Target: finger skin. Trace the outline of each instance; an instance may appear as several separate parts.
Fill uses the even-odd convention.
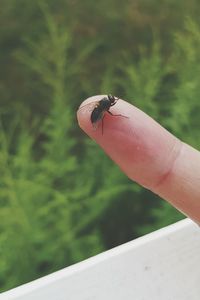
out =
[[[150,117],[143,112],[126,101],[118,100],[116,104],[109,110],[114,114],[120,114],[128,117],[113,116],[105,112],[103,123],[103,136],[100,125],[95,131],[90,120],[91,111],[87,107],[87,103],[98,101],[106,95],[99,95],[87,99],[81,106],[85,105],[83,108],[78,110],[77,115],[79,124],[82,129],[103,148],[106,153],[115,161],[126,175],[143,186],[151,190],[165,199],[178,209],[200,224],[200,153],[196,150],[182,142],[166,130]]]

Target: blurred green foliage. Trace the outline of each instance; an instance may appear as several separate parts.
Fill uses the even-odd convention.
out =
[[[198,1],[163,0],[105,1],[51,0],[47,1],[1,0],[0,21],[0,212],[0,287],[2,291],[29,281],[64,267],[119,244],[183,218],[183,216],[161,199],[127,179],[102,151],[81,132],[77,125],[75,113],[82,99],[95,94],[105,94],[112,93],[128,100],[148,113],[180,138],[198,148],[200,147],[199,123],[200,103],[200,28],[199,21],[200,7]]]

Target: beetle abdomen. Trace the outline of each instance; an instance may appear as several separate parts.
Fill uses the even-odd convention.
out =
[[[102,119],[104,112],[100,112],[98,107],[96,107],[92,112],[91,117],[91,121],[93,124]]]

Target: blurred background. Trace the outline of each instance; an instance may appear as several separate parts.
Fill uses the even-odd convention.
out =
[[[103,0],[99,1],[87,0],[50,0],[46,1],[16,0],[0,0],[0,289],[3,291],[45,275],[176,221],[185,217],[159,197],[130,181],[94,142],[90,140],[77,126],[76,111],[82,100],[92,95],[110,93],[127,100],[143,110],[184,141],[199,149],[200,145],[200,18],[200,6],[198,0],[131,0]]]

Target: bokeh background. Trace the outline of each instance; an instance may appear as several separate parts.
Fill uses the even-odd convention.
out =
[[[200,143],[200,5],[198,0],[123,0],[103,0],[99,1],[87,0],[50,0],[46,1],[18,0],[0,0],[0,289],[3,291],[55,271],[185,217],[159,197],[130,181],[94,142],[90,140],[78,127],[76,119],[76,111],[82,100],[92,95],[111,93],[131,102],[143,110],[184,141],[199,149]]]

